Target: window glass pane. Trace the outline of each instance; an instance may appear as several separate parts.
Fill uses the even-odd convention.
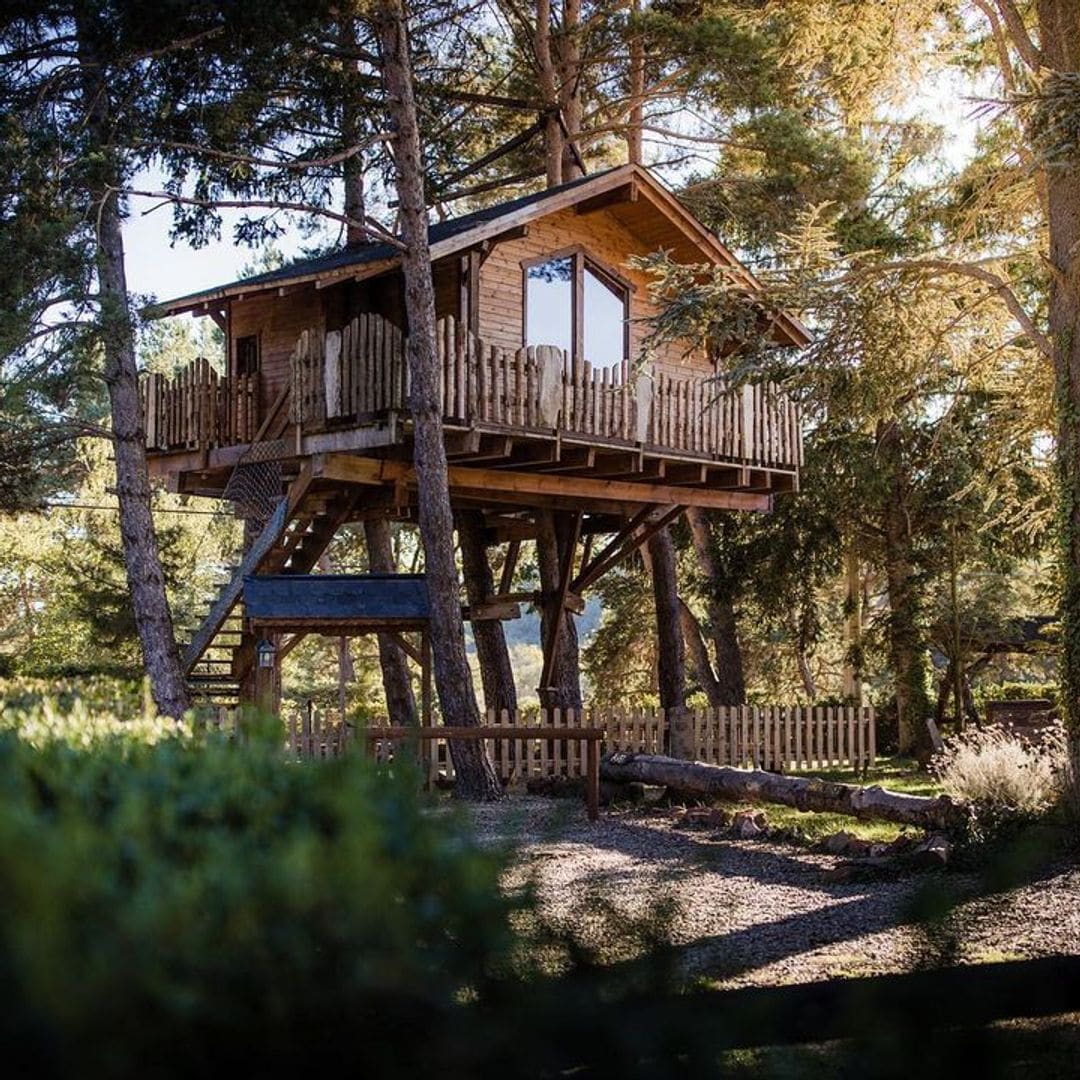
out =
[[[625,324],[627,316],[625,294],[621,289],[616,290],[587,265],[584,274],[584,359],[595,367],[611,367],[620,364],[625,357]]]
[[[562,257],[529,267],[526,274],[527,292],[526,312],[527,316],[526,345],[551,345],[570,351],[572,343],[572,310],[573,262],[571,257]]]

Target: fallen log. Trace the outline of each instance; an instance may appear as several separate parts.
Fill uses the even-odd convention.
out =
[[[945,796],[929,797],[889,791],[877,785],[865,787],[808,777],[793,777],[761,770],[749,770],[682,760],[651,754],[616,752],[603,757],[600,767],[601,779],[618,783],[636,782],[667,787],[692,795],[742,801],[779,803],[801,810],[837,813],[860,819],[882,820],[940,830],[951,830],[961,826],[968,819],[968,807]]]

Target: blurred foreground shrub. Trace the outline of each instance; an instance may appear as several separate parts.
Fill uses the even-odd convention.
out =
[[[18,718],[8,709],[0,736],[0,1040],[11,1075],[160,1076],[311,1070],[353,1060],[374,1074],[407,1076],[466,1057],[478,1033],[462,1025],[463,1003],[484,1001],[513,963],[512,899],[498,889],[501,858],[472,844],[462,818],[424,803],[413,775],[392,776],[355,757],[308,767],[286,764],[273,737],[238,746],[177,731],[119,729],[103,721],[77,745],[70,737],[70,721],[45,708]]]

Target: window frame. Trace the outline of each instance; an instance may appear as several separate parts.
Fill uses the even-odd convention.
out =
[[[250,376],[261,374],[262,351],[261,346],[261,331],[251,334],[238,335],[233,340],[233,361],[232,368],[234,377]],[[240,342],[249,340],[254,342],[254,353],[255,361],[254,368],[241,373],[240,366]]]
[[[569,258],[572,265],[571,288],[571,347],[568,358],[573,365],[589,360],[584,354],[584,275],[587,268],[614,294],[621,297],[624,309],[623,330],[623,365],[629,360],[630,344],[631,305],[635,287],[631,281],[588,251],[585,246],[577,244],[521,260],[522,276],[522,328],[521,335],[523,347],[528,347],[528,301],[529,269],[555,260]],[[599,365],[606,368],[615,365]]]

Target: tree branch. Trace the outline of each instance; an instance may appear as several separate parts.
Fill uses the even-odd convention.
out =
[[[1028,67],[1035,71],[1047,65],[1045,54],[1033,41],[1021,15],[1013,0],[996,0],[997,8],[1015,48]]]
[[[872,267],[860,268],[841,278],[840,282],[876,274],[885,274],[893,272],[929,272],[937,274],[952,274],[980,281],[990,286],[1000,297],[1009,311],[1042,354],[1048,359],[1053,360],[1054,350],[1051,341],[1035,324],[1006,279],[978,264],[946,259],[913,259],[889,262]]]
[[[219,200],[194,198],[163,191],[149,191],[134,189],[123,189],[121,193],[130,196],[158,199],[163,203],[195,206],[210,209],[264,209],[312,214],[324,217],[361,230],[367,235],[394,247],[400,251],[405,251],[405,245],[382,228],[369,221],[358,221],[346,215],[337,213],[308,203],[280,202],[269,200]],[[151,213],[156,207],[143,213]]]
[[[1002,75],[1004,86],[1007,94],[1013,93],[1015,89],[1015,74],[1008,50],[1008,46],[1002,26],[996,8],[992,7],[991,0],[974,0],[976,6],[985,16],[990,24],[991,32],[997,52],[999,65]]]
[[[144,149],[162,148],[190,152],[228,161],[252,165],[259,167],[292,170],[302,170],[331,167],[357,155],[376,143],[387,140],[391,137],[390,133],[381,132],[371,138],[325,158],[278,160],[256,157],[189,143],[167,141],[140,144]]]

